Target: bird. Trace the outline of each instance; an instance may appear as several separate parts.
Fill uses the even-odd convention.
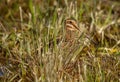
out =
[[[80,30],[77,22],[76,19],[75,19],[71,17],[72,18],[66,18],[64,22],[64,28],[65,32],[64,41],[63,45],[65,42],[65,44],[69,44],[69,48],[73,43],[74,45],[74,43],[76,39],[79,35]]]
[[[64,53],[64,60],[65,60],[63,64],[63,66],[60,70],[59,72],[62,74],[66,74],[65,75],[67,74],[75,78],[77,78],[81,77],[82,79],[84,78],[80,75],[83,75],[83,62],[84,61],[80,60],[79,55],[80,57],[79,53],[75,58],[73,62],[72,59],[73,58],[74,58],[73,55],[74,57],[74,53],[77,51],[77,47],[79,50],[79,46],[81,46],[81,45],[78,41],[80,36],[83,35],[85,36],[81,39],[86,40],[86,38],[90,39],[88,40],[91,41],[91,38],[81,29],[83,28],[80,28],[78,23],[76,19],[72,18],[66,18],[64,22],[64,26],[65,34],[64,38],[65,40],[64,39],[62,46],[63,44],[62,48]],[[86,48],[85,44],[84,46],[83,44],[84,41],[81,40],[81,42],[84,50],[84,47]],[[80,69],[82,70],[79,70]]]

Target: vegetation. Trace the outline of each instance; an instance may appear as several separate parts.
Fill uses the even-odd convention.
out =
[[[120,0],[0,0],[0,58],[0,81],[3,82],[119,82],[120,80]],[[63,42],[65,32],[64,25],[64,20],[71,17],[75,18],[78,21],[80,30],[87,35],[89,35],[89,40],[84,34],[76,39],[74,45],[71,46],[64,49],[64,48],[60,46]],[[59,37],[63,37],[60,40]]]

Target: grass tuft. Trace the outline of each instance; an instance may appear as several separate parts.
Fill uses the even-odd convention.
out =
[[[108,0],[110,1],[102,0],[95,0],[97,1],[91,0],[90,1],[78,0],[74,1],[70,0],[63,1],[51,0],[41,1],[43,0],[33,0],[35,1],[29,0],[28,2],[23,0],[18,1],[0,0],[0,10],[4,12],[0,12],[1,15],[0,20],[0,78],[0,82],[17,82],[15,81],[23,82],[119,82],[120,80],[120,13],[119,15],[120,10],[120,6],[119,1],[115,0],[116,1]],[[76,33],[76,38],[71,46],[69,42],[65,43],[64,38],[65,40],[65,35],[64,20],[72,17],[78,21],[79,27],[82,32],[80,36]],[[68,44],[63,47],[62,44]]]

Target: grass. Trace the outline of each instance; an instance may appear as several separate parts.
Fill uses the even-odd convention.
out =
[[[30,0],[28,1],[15,1],[7,2],[8,6],[5,6],[5,1],[0,1],[0,9],[4,11],[0,13],[1,14],[0,21],[0,77],[0,81],[3,82],[61,82],[120,82],[120,16],[119,11],[120,13],[120,8],[119,1],[109,1],[103,0],[99,1],[97,0],[83,1],[81,0],[80,4],[76,5],[76,3],[70,2],[66,2],[66,7],[62,4],[57,3],[57,5],[52,5],[53,0],[48,0],[46,3],[38,1],[38,2]],[[64,25],[64,20],[69,17],[73,17],[78,21],[80,29],[85,33],[80,37],[78,37],[73,45],[64,49],[64,48],[60,46],[64,41],[64,36],[65,32]],[[94,42],[90,41],[86,38],[84,34],[88,35]],[[63,37],[58,41],[59,37]]]

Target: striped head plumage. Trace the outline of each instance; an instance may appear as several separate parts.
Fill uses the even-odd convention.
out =
[[[79,30],[80,31],[77,21],[73,18],[69,18],[65,20],[65,26],[66,30],[75,31],[75,30]]]

